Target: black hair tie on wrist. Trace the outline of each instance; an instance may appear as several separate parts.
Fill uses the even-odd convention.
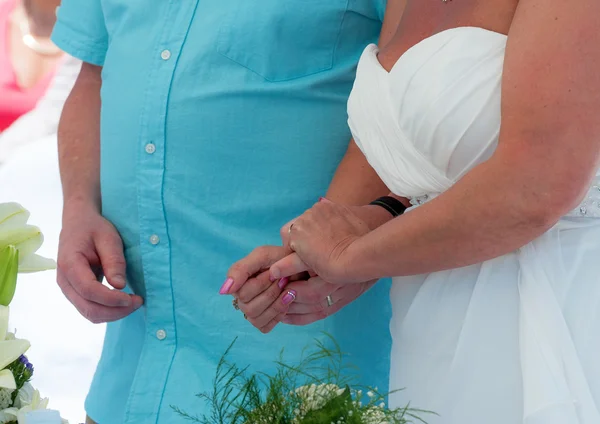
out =
[[[374,205],[379,206],[387,210],[394,218],[398,216],[403,214],[407,208],[404,204],[397,199],[393,197],[389,196],[385,196],[377,199],[371,202],[370,205]]]

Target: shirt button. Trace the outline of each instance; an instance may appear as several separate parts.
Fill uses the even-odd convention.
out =
[[[160,240],[158,236],[159,235],[153,234],[155,235],[150,236],[149,240],[151,244],[156,245],[158,244]]]
[[[165,330],[160,329],[160,330],[157,331],[156,334],[157,339],[162,341],[163,340],[165,339],[167,335]]]
[[[169,60],[171,56],[171,52],[170,51],[165,49],[161,53],[161,58],[166,61],[167,60]]]
[[[146,153],[151,154],[153,154],[156,150],[155,144],[149,143],[147,145],[146,143],[145,149]]]

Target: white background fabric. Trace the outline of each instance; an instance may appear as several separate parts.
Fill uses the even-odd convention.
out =
[[[50,398],[50,408],[60,410],[62,416],[72,423],[83,423],[85,416],[83,403],[99,357],[104,331],[104,325],[95,326],[83,319],[65,298],[56,283],[54,270],[36,274],[23,274],[19,276],[16,294],[11,306],[10,326],[17,329],[18,336],[29,340],[32,346],[27,354],[35,369],[32,384],[41,391],[42,396]],[[39,253],[47,257],[56,258],[61,219],[62,199],[59,178],[55,136],[49,136],[27,144],[14,152],[6,163],[0,166],[0,202],[17,201],[31,211],[30,223],[41,228],[46,238]]]

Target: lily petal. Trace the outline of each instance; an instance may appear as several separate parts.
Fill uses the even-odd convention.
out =
[[[12,228],[25,225],[30,216],[29,212],[23,206],[17,203],[12,202],[8,203],[0,203],[0,233]]]
[[[18,249],[22,257],[37,251],[43,242],[43,236],[39,228],[31,225],[25,225],[20,227],[11,229],[5,232],[0,232],[0,248],[12,245]]]
[[[11,371],[7,369],[5,369],[0,371],[0,388],[5,388],[11,390],[16,390],[17,386],[16,387],[16,382],[13,375]]]
[[[16,339],[10,340],[0,341],[0,369],[3,369],[17,359],[23,354],[30,348],[30,342],[24,339]]]
[[[19,264],[19,273],[31,273],[48,270],[56,269],[56,263],[54,260],[40,256],[36,254],[30,254],[21,260]]]

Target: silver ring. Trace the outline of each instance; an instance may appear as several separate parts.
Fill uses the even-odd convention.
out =
[[[326,298],[327,306],[330,307],[334,304],[334,302],[331,296],[332,295],[330,295],[326,296]]]

